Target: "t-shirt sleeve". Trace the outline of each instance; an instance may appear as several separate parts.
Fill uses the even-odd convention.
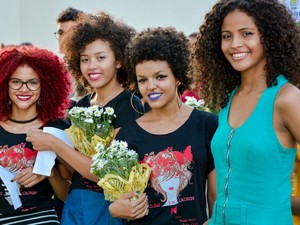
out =
[[[68,120],[61,119],[57,119],[57,120],[49,122],[44,126],[47,127],[52,127],[62,130],[64,130],[70,127],[70,124]]]
[[[131,99],[127,97],[122,99],[122,97],[119,101],[116,108],[115,109],[115,114],[120,116],[113,122],[115,128],[123,127],[125,125],[129,122],[135,120],[141,116],[143,114],[137,113],[139,112],[143,112],[143,107],[140,101],[137,97],[133,96],[132,101]],[[134,105],[134,109],[133,107]]]

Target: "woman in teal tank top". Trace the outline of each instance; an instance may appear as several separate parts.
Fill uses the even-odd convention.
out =
[[[284,5],[275,0],[220,0],[206,16],[204,23],[200,27],[196,45],[193,56],[192,71],[199,81],[203,82],[202,91],[205,95],[204,99],[210,108],[220,108],[219,125],[211,143],[215,164],[217,183],[217,196],[212,217],[207,224],[212,225],[218,224],[235,225],[292,225],[291,186],[290,176],[292,172],[296,153],[296,147],[300,140],[300,93],[299,89],[300,73],[300,55],[299,51],[300,33],[291,15],[287,10]]]

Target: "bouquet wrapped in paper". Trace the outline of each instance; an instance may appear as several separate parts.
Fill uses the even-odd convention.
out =
[[[70,119],[72,124],[71,127],[65,130],[77,150],[83,154],[87,156],[92,157],[96,152],[95,148],[98,142],[102,143],[105,146],[109,145],[112,139],[114,131],[112,124],[113,119],[117,116],[114,113],[114,109],[110,107],[100,108],[96,105],[88,107],[73,107],[69,112]]]
[[[93,156],[91,168],[92,173],[99,177],[98,185],[104,190],[105,199],[109,201],[114,201],[118,199],[122,194],[132,191],[140,191],[140,193],[143,193],[148,183],[149,178],[151,173],[151,169],[148,165],[143,163],[139,163],[138,158],[138,154],[134,150],[128,149],[128,142],[113,140],[110,146],[106,147],[100,142],[97,144],[96,149],[97,153]]]

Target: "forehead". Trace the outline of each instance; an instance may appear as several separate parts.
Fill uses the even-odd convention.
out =
[[[237,10],[236,10],[227,14],[224,19],[222,25],[222,30],[227,29],[238,29],[236,30],[247,28],[255,29],[257,28],[253,19],[253,18],[244,12]]]
[[[81,55],[85,55],[99,53],[112,53],[113,55],[113,51],[111,47],[109,42],[108,41],[104,41],[100,39],[98,39],[86,45],[85,49],[82,51]]]
[[[136,74],[139,75],[152,75],[157,73],[161,71],[167,72],[168,73],[172,73],[172,71],[167,61],[161,60],[153,61],[155,60],[151,60],[147,61],[144,61],[136,65]]]
[[[38,79],[39,77],[37,73],[32,69],[34,68],[32,68],[26,64],[20,66],[12,73],[11,78],[16,78],[26,80],[35,78]]]

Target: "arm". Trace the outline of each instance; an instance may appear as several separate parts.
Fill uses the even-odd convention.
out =
[[[300,143],[300,113],[299,115],[300,107],[300,93],[299,89],[287,83],[284,87],[282,87],[278,95],[275,103],[274,120],[274,127],[279,140],[282,145],[287,148],[291,148],[296,147],[296,143]],[[300,198],[295,196],[291,196],[292,210],[294,215],[300,215]],[[299,177],[296,178],[299,179]]]
[[[59,168],[52,168],[51,174],[49,178],[48,176],[48,180],[52,187],[56,196],[62,201],[65,201],[69,191],[70,183],[71,185],[70,181],[62,177],[61,173]]]
[[[275,102],[274,119],[274,128],[281,144],[286,148],[296,148],[298,143],[300,143],[300,113],[299,115],[300,107],[300,90],[296,87],[290,84],[286,84],[286,85],[282,87],[279,93]]]
[[[100,179],[98,177],[90,172],[90,168],[93,160],[89,157],[84,155],[67,145],[63,141],[56,137],[48,133],[40,132],[42,131],[37,129],[33,129],[27,133],[26,141],[32,142],[34,149],[39,150],[49,150],[53,151],[67,163],[72,166],[75,170],[83,176],[92,181],[97,183]]]
[[[209,173],[207,181],[207,198],[209,214],[209,219],[212,215],[213,211],[214,203],[216,199],[217,194],[216,185],[216,174],[215,169]]]
[[[137,197],[140,195],[134,192],[129,192],[120,197],[119,199],[114,202],[109,206],[109,210],[112,216],[112,217],[123,218],[129,220],[133,220],[144,217],[148,212],[148,201],[146,195],[147,194],[142,194],[140,197],[135,200],[131,200],[132,197]]]

